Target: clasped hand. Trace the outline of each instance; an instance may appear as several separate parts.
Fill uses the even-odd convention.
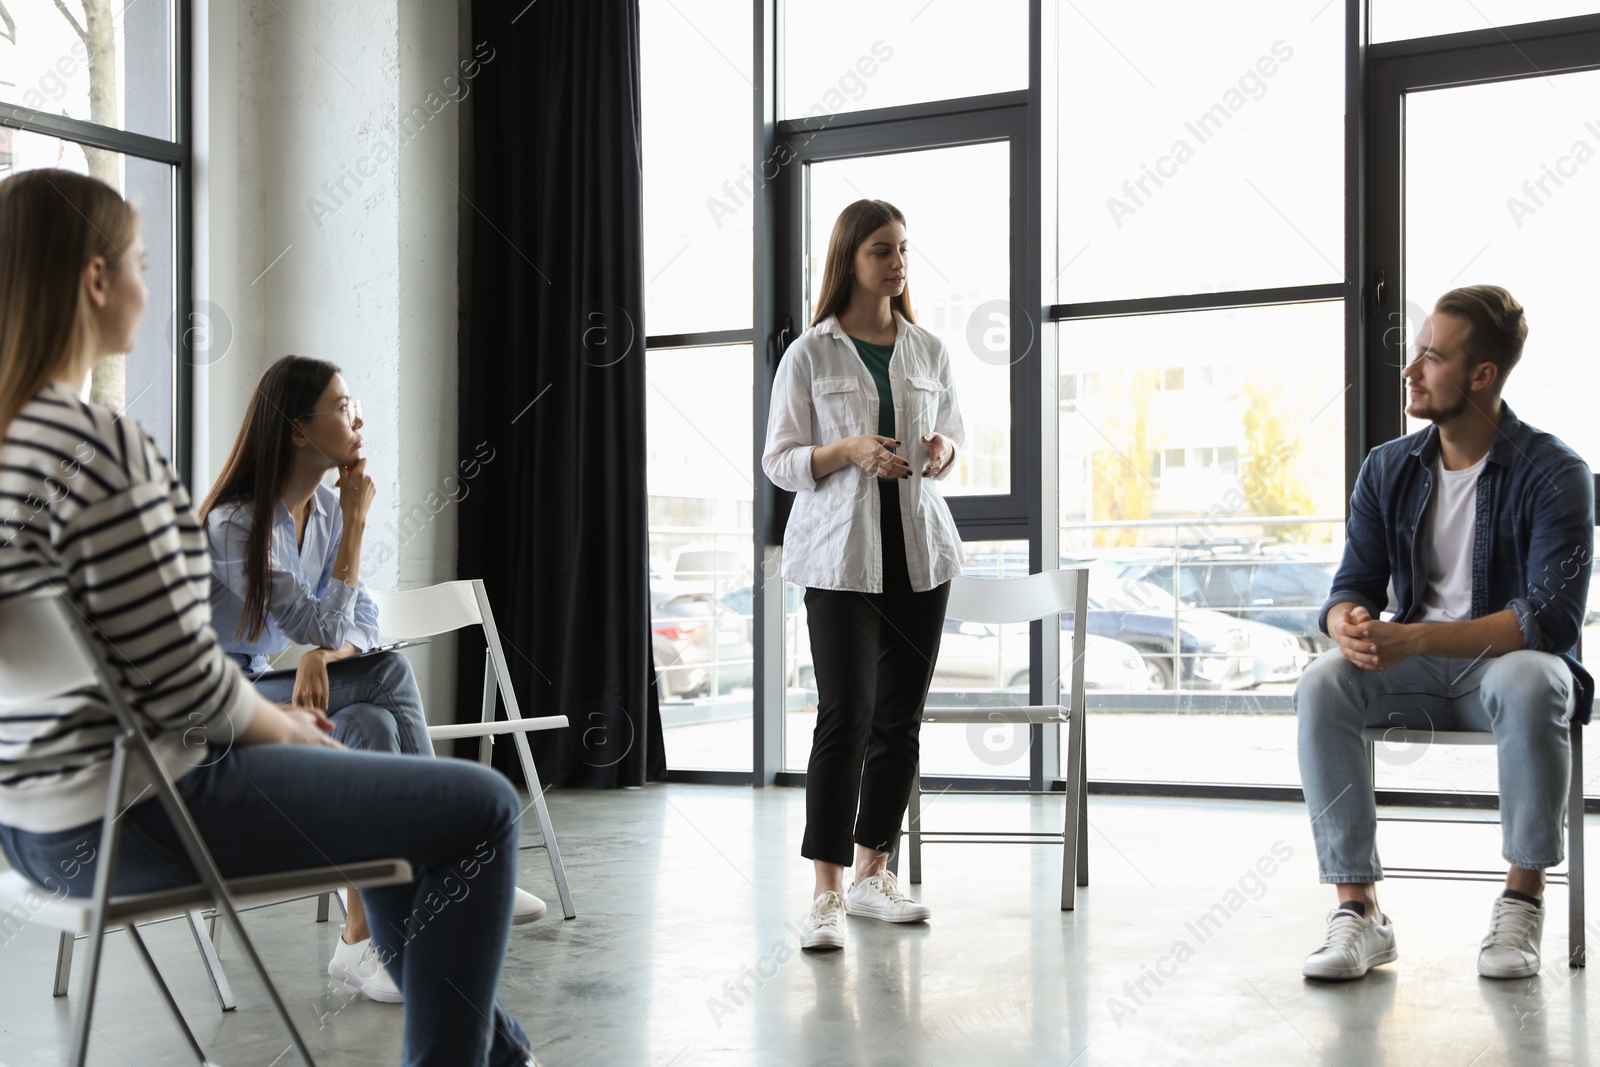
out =
[[[1410,644],[1411,626],[1373,619],[1367,609],[1358,605],[1330,618],[1329,632],[1349,661],[1360,669],[1379,671],[1398,664],[1414,654]]]
[[[847,454],[850,460],[871,475],[882,478],[908,478],[911,474],[910,462],[893,450],[900,448],[901,442],[881,435],[867,434],[848,439]],[[928,461],[922,471],[923,477],[934,477],[943,471],[950,461],[953,451],[948,442],[939,434],[931,433],[921,438],[928,450]]]
[[[865,434],[847,439],[845,450],[849,460],[871,475],[882,478],[908,478],[911,472],[908,461],[894,451],[902,443],[884,436],[872,434]]]

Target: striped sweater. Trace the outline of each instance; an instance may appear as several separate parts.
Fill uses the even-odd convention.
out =
[[[90,624],[162,762],[174,778],[221,756],[234,734],[246,728],[256,708],[256,693],[221,650],[210,623],[210,563],[205,534],[192,510],[190,497],[147,432],[133,421],[82,401],[66,384],[51,382],[17,415],[0,442],[0,599],[48,588],[66,596]],[[23,707],[0,693],[0,824],[39,834],[77,827],[102,818],[116,724],[109,708],[94,689],[75,689]],[[142,794],[149,782],[139,761],[131,761],[125,803]]]

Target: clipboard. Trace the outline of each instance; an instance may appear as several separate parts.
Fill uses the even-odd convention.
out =
[[[428,637],[383,643],[367,650],[353,654],[329,665],[330,669],[336,668],[339,663],[406,648],[432,643]],[[290,676],[296,674],[297,666],[288,668],[271,670],[252,675],[246,675],[247,679],[253,682],[277,676]]]

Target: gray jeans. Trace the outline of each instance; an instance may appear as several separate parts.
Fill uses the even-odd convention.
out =
[[[1573,681],[1567,665],[1554,654],[1525,650],[1475,660],[1417,656],[1379,672],[1355,668],[1336,647],[1310,664],[1293,694],[1298,720],[1299,763],[1318,856],[1321,883],[1371,883],[1383,878],[1376,847],[1376,814],[1372,777],[1361,735],[1363,727],[1401,727],[1416,730],[1493,732],[1497,749],[1504,860],[1520,868],[1545,869],[1563,861],[1563,830],[1570,773],[1569,721],[1574,709]]]

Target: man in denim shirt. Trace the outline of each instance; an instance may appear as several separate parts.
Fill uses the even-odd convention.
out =
[[[1503,382],[1520,357],[1527,330],[1521,306],[1499,286],[1470,286],[1444,294],[1418,335],[1414,360],[1401,372],[1408,391],[1408,414],[1433,425],[1373,449],[1362,467],[1349,508],[1346,549],[1320,624],[1338,645],[1312,664],[1296,688],[1300,768],[1317,849],[1321,882],[1336,885],[1340,905],[1329,916],[1325,943],[1302,966],[1307,978],[1352,979],[1396,958],[1393,925],[1378,907],[1374,884],[1383,877],[1376,849],[1373,785],[1361,737],[1363,726],[1494,732],[1498,753],[1504,858],[1511,865],[1478,958],[1479,974],[1493,978],[1523,978],[1538,973],[1544,870],[1563,860],[1563,829],[1570,772],[1569,721],[1589,719],[1594,683],[1574,655],[1584,615],[1593,545],[1594,491],[1591,471],[1569,446],[1519,420],[1501,399]],[[1379,621],[1392,584],[1395,609],[1390,621]]]

